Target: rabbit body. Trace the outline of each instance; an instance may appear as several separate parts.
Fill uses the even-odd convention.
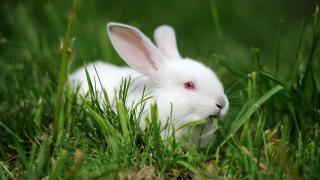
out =
[[[134,79],[142,75],[131,68],[127,67],[120,67],[100,61],[98,61],[87,65],[87,70],[91,81],[94,88],[97,92],[101,92],[103,88],[107,92],[110,99],[114,99],[115,93],[119,87],[123,78],[129,77]],[[84,67],[81,67],[72,74],[69,78],[72,87],[80,86],[80,94],[85,95],[89,90],[89,86],[88,86],[86,73]]]
[[[196,120],[205,119],[212,116],[223,117],[228,110],[229,104],[222,85],[213,71],[201,63],[189,58],[182,58],[176,46],[176,42],[174,30],[168,26],[161,26],[155,30],[155,35],[156,46],[142,33],[136,28],[126,25],[118,23],[109,23],[107,27],[107,31],[113,46],[120,56],[131,68],[127,67],[120,67],[99,61],[88,65],[87,68],[91,80],[97,91],[106,90],[110,101],[114,99],[123,78],[131,77],[132,81],[128,91],[127,104],[127,108],[140,99],[144,92],[149,93],[153,97],[146,102],[145,116],[149,111],[150,104],[157,103],[159,114],[159,119],[162,127],[165,127],[169,122],[175,129],[185,124]],[[190,139],[195,144],[203,147],[212,142],[216,128],[209,120],[204,125],[195,127]],[[72,87],[76,87],[80,85],[80,92],[83,94],[87,93],[89,89],[87,82],[86,74],[84,66],[76,71],[69,77]],[[175,133],[175,137],[180,137],[188,132],[191,128],[184,128]],[[163,138],[170,136],[172,131],[171,130],[160,133]],[[142,118],[140,122],[141,127],[145,128],[145,122]],[[99,79],[96,77],[98,73]]]

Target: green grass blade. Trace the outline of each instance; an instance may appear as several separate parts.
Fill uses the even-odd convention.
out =
[[[63,173],[63,171],[66,165],[66,160],[67,152],[65,150],[61,150],[63,151],[59,153],[59,159],[58,157],[57,161],[54,171],[53,169],[53,173],[49,176],[49,178],[51,180],[59,179],[59,178]]]
[[[3,180],[7,179],[5,175],[4,176],[4,171],[8,174],[11,179],[15,179],[14,175],[13,175],[5,164],[1,161],[0,162],[0,179],[4,179]]]
[[[19,159],[24,166],[27,167],[28,167],[28,162],[26,153],[25,149],[24,149],[22,144],[16,140],[15,141],[15,149],[18,153]]]
[[[159,160],[162,160],[160,156],[161,152],[161,143],[160,130],[160,126],[158,116],[158,108],[156,104],[152,104],[154,105],[151,105],[151,116],[150,116],[152,124],[153,138],[153,142],[155,146],[155,148],[156,158],[157,156]]]
[[[120,138],[122,136],[116,130],[113,125],[109,124],[111,123],[109,122],[102,117],[101,115],[91,108],[88,102],[85,102],[84,105],[86,109],[89,114],[98,124],[105,138],[109,137],[108,136],[108,134],[114,137]]]
[[[189,163],[181,160],[178,160],[176,163],[184,167],[192,172],[197,175],[199,174],[199,171],[195,168]]]
[[[218,9],[216,6],[217,5],[214,5],[212,1],[208,1],[210,2],[210,10],[213,23],[214,27],[214,31],[215,30],[218,37],[218,38],[222,39],[223,37],[223,35],[220,21]]]
[[[180,130],[188,127],[193,126],[204,124],[206,120],[202,119],[198,120],[197,120],[186,123],[178,127],[175,131],[176,132],[178,132]]]
[[[263,103],[269,99],[278,92],[283,89],[283,86],[277,85],[266,93],[257,101],[249,108],[243,116],[238,119],[235,120],[231,125],[231,127],[227,134],[226,138],[223,141],[220,146],[224,145],[228,139],[230,139],[234,134],[250,117],[254,112],[258,110]]]
[[[21,142],[22,141],[21,138],[8,127],[0,121],[0,126],[4,128],[6,132],[8,132],[11,136],[12,134],[12,138],[13,136],[15,140]]]
[[[86,64],[84,66],[85,70],[87,83],[89,88],[89,91],[92,102],[96,102],[95,93],[95,89],[93,87],[91,79],[89,73],[87,69]]]
[[[51,162],[48,162],[48,160],[50,161],[51,159],[47,157],[50,157],[50,155],[48,151],[48,147],[49,143],[48,137],[46,137],[46,138],[42,144],[40,148],[40,150],[37,157],[35,161],[35,170],[30,172],[28,179],[39,179],[44,175],[47,170],[48,167],[46,166]]]
[[[130,138],[130,135],[128,127],[128,114],[126,110],[126,108],[122,100],[119,100],[117,103],[117,107],[120,123],[123,135],[124,140],[127,140],[125,139]]]
[[[6,176],[5,176],[3,171],[1,166],[0,171],[0,179],[5,180],[7,180]],[[0,163],[1,163],[1,162],[0,161]]]
[[[59,134],[59,133],[63,130],[58,127],[64,122],[59,122],[64,120],[61,118],[61,114],[63,110],[63,91],[66,79],[67,73],[67,69],[69,61],[68,60],[68,54],[69,42],[71,35],[72,28],[75,15],[76,14],[77,0],[73,0],[73,7],[69,17],[68,18],[68,23],[64,38],[63,45],[63,47],[61,57],[61,63],[59,75],[58,79],[58,83],[57,92],[55,100],[55,115],[53,133],[53,139],[52,143],[58,144],[60,144],[56,142],[58,138]]]

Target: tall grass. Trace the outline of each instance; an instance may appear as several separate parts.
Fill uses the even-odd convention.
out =
[[[215,1],[209,4],[208,11],[215,30],[222,47],[226,49],[219,54],[211,50],[208,60],[203,63],[213,67],[226,83],[226,91],[229,97],[231,106],[226,118],[217,121],[218,130],[215,138],[208,147],[198,148],[184,139],[175,139],[171,133],[166,140],[162,140],[160,134],[162,130],[158,118],[158,109],[156,104],[152,105],[148,117],[143,118],[146,102],[150,98],[150,94],[146,93],[130,108],[125,107],[130,79],[124,79],[115,101],[110,103],[107,91],[98,93],[95,88],[101,85],[100,79],[91,79],[87,74],[87,81],[90,91],[86,96],[81,96],[78,91],[71,91],[65,76],[73,69],[89,61],[88,57],[99,54],[114,61],[118,59],[115,55],[106,37],[104,28],[98,28],[107,21],[101,18],[98,4],[91,2],[85,3],[81,1],[72,4],[63,1],[51,2],[30,1],[4,5],[6,14],[4,21],[11,33],[7,34],[0,31],[1,48],[0,53],[0,80],[3,84],[0,88],[0,179],[78,179],[82,178],[95,179],[116,178],[114,179],[157,178],[161,177],[176,179],[202,178],[224,179],[235,178],[258,179],[315,179],[319,177],[320,157],[320,131],[319,124],[320,114],[319,43],[320,33],[319,7],[295,27],[300,30],[290,39],[297,39],[294,45],[285,38],[285,23],[281,23],[279,31],[270,36],[275,37],[269,43],[276,49],[270,55],[263,54],[264,49],[259,47],[250,48],[242,44],[238,44],[243,50],[230,50],[233,44],[222,27],[225,20]],[[202,120],[184,125],[175,130],[201,125]],[[138,125],[141,120],[147,121],[145,130]],[[283,50],[290,43],[290,52]],[[63,45],[60,50],[61,40]]]

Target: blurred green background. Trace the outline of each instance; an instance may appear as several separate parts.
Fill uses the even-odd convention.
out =
[[[275,43],[279,31],[284,42],[282,50],[290,52],[297,40],[298,29],[303,17],[310,20],[315,6],[320,1],[282,0],[271,0],[267,1],[259,0],[231,0],[227,1],[219,0],[171,0],[151,1],[143,0],[131,1],[127,0],[107,1],[91,0],[93,1],[80,1],[76,22],[76,26],[74,30],[78,49],[76,47],[78,58],[77,63],[94,59],[110,59],[114,52],[104,51],[108,43],[107,38],[101,39],[101,34],[105,34],[105,24],[110,21],[116,21],[137,26],[148,35],[152,37],[152,32],[158,25],[168,24],[174,27],[177,32],[179,47],[183,55],[203,59],[209,59],[214,54],[229,56],[237,63],[245,68],[247,64],[251,63],[248,56],[251,47],[258,47],[262,49],[263,61],[268,62],[275,53]],[[14,36],[20,35],[28,37],[21,37],[34,43],[40,44],[35,39],[31,40],[32,36],[39,36],[40,40],[42,36],[48,37],[49,45],[57,46],[59,38],[63,37],[68,11],[71,6],[71,1],[28,0],[24,1],[14,0],[1,0],[1,37],[6,39],[19,38]],[[18,26],[27,26],[36,30],[35,34],[25,34],[22,29],[14,28]],[[24,13],[25,19],[14,19],[16,13]],[[7,44],[2,41],[2,48]],[[22,10],[21,4],[25,5]]]

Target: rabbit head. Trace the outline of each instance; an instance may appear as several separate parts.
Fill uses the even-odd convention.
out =
[[[108,34],[113,46],[122,59],[130,66],[137,71],[148,77],[152,83],[152,91],[159,108],[159,117],[165,119],[170,116],[174,119],[179,119],[179,124],[194,120],[204,119],[211,116],[221,117],[225,115],[228,110],[229,103],[221,83],[213,71],[201,63],[189,58],[182,58],[178,50],[176,43],[175,31],[169,26],[160,26],[155,30],[154,35],[156,45],[152,43],[150,39],[137,29],[130,26],[118,23],[108,23],[107,28]]]

